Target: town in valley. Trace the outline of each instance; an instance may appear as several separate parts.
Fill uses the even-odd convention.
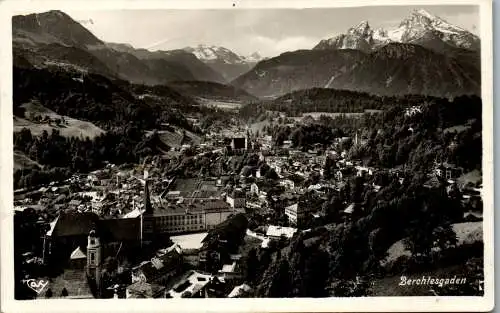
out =
[[[404,296],[480,296],[484,293],[481,70],[478,36],[423,9],[410,9],[394,29],[373,28],[365,21],[311,47],[298,47],[277,55],[261,56],[258,52],[242,56],[226,48],[202,44],[186,48],[149,50],[127,44],[107,42],[89,30],[100,22],[83,23],[58,10],[13,16],[14,222],[15,299],[174,298],[250,298]],[[460,284],[400,284],[403,275],[408,282],[422,277],[439,279],[456,277]],[[43,288],[33,288],[33,282],[43,282]]]

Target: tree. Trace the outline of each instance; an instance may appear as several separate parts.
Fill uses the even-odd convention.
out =
[[[48,140],[49,135],[47,131],[47,130],[44,129],[42,133],[42,141],[45,142]]]
[[[105,259],[105,260],[103,264],[103,268],[107,270],[109,272],[113,272],[117,270],[118,266],[118,262],[115,257],[109,256]]]
[[[63,288],[61,292],[61,296],[63,297],[67,297],[68,296],[68,292],[66,288]]]
[[[324,175],[325,179],[329,179],[334,177],[334,174],[337,167],[336,164],[335,160],[332,157],[328,156],[325,161],[324,170]]]
[[[329,261],[328,254],[325,252],[316,248],[312,248],[314,249],[310,255],[306,260],[304,265],[303,276],[304,283],[305,288],[303,296],[310,297],[326,297],[326,285],[328,276],[324,274],[328,272]]]
[[[297,128],[291,135],[291,139],[294,145],[294,146],[298,147],[303,146],[304,142],[305,135],[304,134],[302,128]]]
[[[255,281],[257,277],[256,277],[259,266],[259,260],[257,256],[257,252],[255,248],[252,248],[249,252],[246,263],[246,281],[250,283],[250,284],[254,282]]]
[[[359,203],[362,202],[362,196],[364,179],[361,177],[355,177],[352,183],[351,193],[350,198],[350,200],[355,203]]]
[[[278,266],[278,270],[272,279],[270,287],[268,293],[268,297],[275,298],[287,297],[289,294],[290,282],[291,284],[290,277],[290,266],[287,259],[281,259],[281,260]]]
[[[433,245],[441,250],[445,250],[449,248],[455,247],[458,242],[457,236],[452,227],[450,224],[445,224],[440,226],[439,226],[435,229],[434,229],[432,234],[434,239]]]
[[[50,288],[46,291],[45,296],[45,298],[51,298],[53,295],[53,293],[51,289]]]
[[[269,168],[265,174],[265,178],[269,179],[274,180],[278,179],[279,177],[275,170],[273,168]]]
[[[24,118],[25,116],[26,109],[24,107],[18,106],[14,106],[13,109],[13,113],[14,115],[19,117]]]
[[[282,146],[285,140],[287,140],[288,136],[287,132],[284,130],[282,130],[276,135],[275,140],[275,144],[278,146]]]

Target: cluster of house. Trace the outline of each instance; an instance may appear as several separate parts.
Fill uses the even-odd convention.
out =
[[[304,151],[293,149],[286,149],[287,153],[282,155],[274,148],[274,153],[267,151],[259,154],[259,160],[267,165],[278,174],[277,186],[283,187],[284,191],[278,195],[272,197],[274,207],[281,207],[292,225],[299,225],[304,224],[314,217],[318,217],[319,212],[315,212],[316,208],[301,200],[308,191],[314,191],[319,195],[325,195],[327,189],[340,190],[347,178],[354,176],[373,176],[377,170],[372,167],[363,166],[360,161],[348,160],[346,151],[337,152],[339,143],[350,138],[346,138],[340,138],[322,154],[318,154],[316,150]],[[261,167],[254,172],[247,172],[254,178],[248,189],[247,206],[255,209],[269,207],[268,198],[268,191],[274,187],[269,186],[261,173]],[[327,158],[333,158],[335,162],[334,179],[325,179],[324,171]],[[345,214],[353,213],[352,205],[346,204]],[[382,186],[372,185],[373,189],[378,192]]]
[[[50,226],[44,237],[43,254],[43,262],[48,265],[60,264],[61,258],[69,258],[70,266],[73,270],[79,269],[99,288],[102,283],[103,263],[108,256],[117,256],[121,250],[146,245],[162,234],[171,235],[189,233],[197,236],[213,229],[236,214],[235,209],[226,201],[219,199],[201,199],[189,198],[175,205],[154,206],[151,202],[147,179],[144,185],[143,210],[138,210],[139,215],[116,218],[106,218],[90,212],[61,212]],[[208,274],[201,271],[186,271],[185,263],[195,268],[206,261],[204,240],[206,236],[200,236],[195,244],[175,243],[171,246],[157,251],[154,257],[130,268],[130,284],[125,288],[116,285],[116,297],[199,297],[215,288],[215,293],[224,291],[226,280],[239,277],[239,256],[233,256],[233,262],[222,266],[217,275]],[[233,201],[241,198],[234,196]]]
[[[278,185],[284,187],[284,193],[274,197],[275,203],[283,204],[284,212],[292,224],[299,225],[318,215],[307,203],[301,205],[300,200],[305,191],[313,190],[321,194],[323,189],[331,189],[340,190],[348,178],[354,176],[371,177],[380,171],[387,171],[390,175],[398,178],[402,185],[406,177],[404,169],[393,169],[385,170],[372,167],[364,166],[361,161],[348,159],[347,152],[340,149],[342,142],[352,138],[346,137],[336,139],[334,143],[325,150],[324,154],[320,155],[314,149],[305,152],[292,149],[290,143],[285,141],[281,149],[273,148],[274,153],[266,151],[266,157],[261,152],[267,149],[261,150],[260,161],[265,161],[279,176]],[[432,188],[442,185],[442,181],[446,182],[448,192],[456,185],[461,192],[462,202],[469,204],[473,207],[479,207],[481,200],[479,187],[467,186],[459,182],[459,177],[464,175],[463,169],[448,163],[436,163],[432,173],[429,173],[429,180],[423,187]],[[268,204],[266,200],[268,186],[262,185],[261,174],[259,168],[255,174],[255,179],[249,189],[250,198],[246,205],[253,208],[266,207]],[[323,179],[326,158],[332,158],[335,162],[333,173],[333,179]],[[348,215],[353,213],[360,204],[347,203],[343,213]],[[262,147],[266,145],[272,148],[272,139],[267,136],[259,138]],[[356,133],[353,144],[366,144],[366,138],[359,137]],[[370,186],[374,192],[379,192],[383,187],[372,182]],[[418,114],[420,110],[419,106],[408,110],[408,114]],[[298,183],[294,176],[309,181],[308,185]],[[318,178],[317,182],[313,182],[309,179],[313,174]],[[279,150],[286,150],[286,154],[280,155]]]
[[[103,169],[86,175],[75,175],[63,185],[51,185],[37,191],[40,198],[38,204],[43,206],[56,203],[59,214],[49,225],[49,229],[44,236],[43,261],[48,264],[61,255],[68,257],[76,268],[80,268],[99,285],[101,280],[103,260],[109,255],[118,254],[119,248],[109,249],[118,246],[139,246],[150,241],[152,237],[161,235],[202,234],[213,230],[236,214],[245,212],[249,208],[260,209],[272,206],[282,209],[292,226],[301,226],[320,215],[304,195],[311,191],[320,196],[324,196],[327,189],[340,190],[347,178],[354,176],[373,176],[379,169],[363,166],[360,162],[348,159],[346,152],[337,148],[345,138],[339,138],[333,146],[320,155],[314,149],[305,152],[288,148],[286,154],[274,153],[265,147],[272,147],[272,138],[266,136],[259,138],[261,150],[259,157],[261,163],[265,163],[279,175],[275,186],[271,186],[261,173],[261,167],[240,175],[240,182],[231,187],[226,177],[183,179],[174,177],[162,178],[153,165],[145,178],[140,178],[138,173],[143,169],[120,170],[110,164]],[[222,266],[216,276],[199,270],[185,270],[185,264],[198,269],[208,258],[203,249],[205,237],[201,236],[195,246],[180,243],[158,250],[153,258],[134,265],[130,270],[130,285],[115,287],[116,297],[182,297],[237,296],[250,290],[247,285],[238,286],[227,293],[225,281],[239,276],[239,256],[230,256],[231,262]],[[464,172],[450,164],[442,163],[437,165],[425,186],[431,188],[436,181],[446,180],[451,187]],[[236,136],[229,140],[217,139],[207,149],[219,144],[234,156],[253,149],[252,145],[247,136]],[[266,247],[270,240],[292,237],[298,228],[268,225],[265,234],[246,233],[262,240],[262,247]],[[481,190],[475,186],[459,186],[465,201],[474,202]],[[324,170],[327,158],[335,159],[335,170],[331,179],[324,179]],[[72,195],[72,200],[60,198],[68,192],[69,185],[78,185],[82,191]],[[357,210],[359,204],[345,203],[344,214],[348,216]],[[268,198],[270,189],[280,186],[285,191]],[[403,183],[405,176],[403,171],[389,170]],[[373,191],[378,192],[382,187],[372,183]],[[22,204],[29,205],[30,199],[26,198]],[[252,175],[251,184],[244,183]],[[150,196],[150,187],[154,192]]]
[[[143,187],[141,179],[137,178],[137,169],[130,169],[124,170],[118,169],[114,164],[109,164],[103,169],[97,170],[87,174],[75,174],[63,182],[53,182],[36,190],[20,193],[15,196],[16,202],[21,207],[41,207],[57,213],[63,211],[86,212],[94,213],[100,216],[107,217],[121,217],[129,213],[137,207],[142,206],[140,194]],[[154,185],[155,189],[161,189],[168,185],[168,181],[159,179],[153,179],[151,183]]]

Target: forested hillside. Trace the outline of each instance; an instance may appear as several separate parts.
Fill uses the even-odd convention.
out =
[[[212,109],[200,107],[193,99],[165,86],[152,86],[134,85],[124,81],[114,80],[95,74],[86,74],[70,71],[52,71],[45,69],[30,69],[14,67],[14,114],[19,118],[25,118],[25,103],[35,101],[44,107],[60,115],[68,116],[93,123],[107,132],[92,139],[88,138],[62,137],[59,129],[66,127],[64,121],[55,121],[54,128],[51,133],[44,131],[41,136],[36,136],[27,129],[14,133],[14,148],[45,167],[41,169],[19,169],[14,175],[15,187],[26,187],[48,182],[66,177],[72,172],[85,172],[102,167],[104,160],[118,164],[129,162],[139,162],[142,157],[171,149],[163,144],[156,133],[151,136],[144,135],[146,130],[161,129],[165,123],[189,130],[196,131],[185,117],[186,113],[197,114],[204,117],[203,122],[212,116]],[[42,122],[30,113],[30,119],[37,123]]]
[[[434,161],[449,161],[470,170],[481,168],[482,144],[482,102],[480,98],[473,96],[458,97],[451,101],[445,99],[415,96],[384,98],[348,92],[339,92],[338,95],[345,94],[344,98],[339,97],[325,98],[329,106],[323,108],[338,112],[350,112],[349,107],[344,104],[350,103],[359,110],[372,109],[384,109],[381,113],[369,113],[353,116],[342,114],[335,117],[322,116],[310,125],[300,125],[296,128],[277,123],[272,124],[264,129],[267,134],[272,135],[276,144],[282,144],[284,140],[291,140],[296,147],[311,148],[315,143],[330,144],[337,138],[345,135],[353,138],[357,135],[363,142],[353,146],[349,151],[351,158],[363,160],[366,165],[388,167],[403,165],[416,170],[428,168]],[[267,117],[263,108],[276,109],[276,103],[265,103],[250,112],[251,104],[242,109],[241,114],[253,120]],[[295,102],[298,109],[288,112],[297,114],[297,111],[306,111],[310,107],[303,102]],[[280,106],[282,111],[287,112],[287,107]]]

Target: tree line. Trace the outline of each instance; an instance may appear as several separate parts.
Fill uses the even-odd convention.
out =
[[[147,137],[143,132],[136,127],[132,126],[107,132],[98,136],[92,140],[88,138],[63,137],[55,128],[50,135],[46,130],[39,136],[33,136],[28,128],[24,128],[19,132],[14,133],[14,149],[25,153],[28,157],[44,166],[44,169],[17,170],[14,174],[14,184],[17,189],[47,183],[54,180],[60,180],[68,177],[73,173],[83,173],[103,167],[105,161],[118,164],[139,162],[141,158],[158,153],[158,148],[161,144],[156,132]]]
[[[13,78],[14,85],[13,98],[14,112],[23,115],[21,104],[34,100],[38,100],[44,106],[59,114],[92,122],[104,129],[108,129],[119,126],[123,127],[131,124],[142,129],[150,129],[159,128],[162,123],[169,123],[187,128],[191,127],[180,110],[196,106],[196,102],[166,87],[162,89],[161,96],[146,97],[133,92],[148,91],[147,87],[139,87],[124,81],[113,81],[100,75],[88,73],[79,75],[69,72],[55,72],[43,69],[25,69],[14,67]]]

